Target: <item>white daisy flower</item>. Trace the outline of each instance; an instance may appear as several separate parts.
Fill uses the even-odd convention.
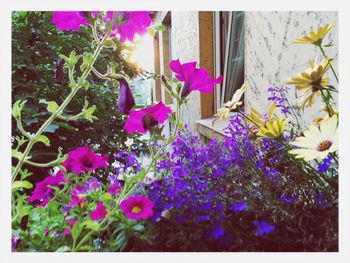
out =
[[[326,158],[329,153],[335,152],[338,148],[338,120],[337,115],[333,115],[332,117],[322,120],[319,127],[311,125],[307,131],[305,131],[303,136],[299,137],[293,142],[289,143],[301,148],[290,150],[289,153],[291,154],[295,154],[297,158],[304,158],[305,161],[310,161],[318,158],[322,159]]]

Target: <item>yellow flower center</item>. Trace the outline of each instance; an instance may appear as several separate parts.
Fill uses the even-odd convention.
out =
[[[138,206],[134,206],[132,209],[132,213],[137,213],[141,212],[141,208]]]
[[[331,141],[325,140],[327,141],[323,141],[318,145],[317,150],[323,152],[321,151],[325,151],[327,150],[331,147],[332,143]]]

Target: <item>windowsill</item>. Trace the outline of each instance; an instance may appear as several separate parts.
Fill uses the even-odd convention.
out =
[[[213,127],[212,124],[214,117],[209,117],[211,118],[202,119],[195,122],[195,126],[200,135],[204,136],[207,139],[211,140],[217,138],[221,138],[225,136],[224,129],[224,128],[228,126],[229,122],[230,121],[225,119],[217,121]]]

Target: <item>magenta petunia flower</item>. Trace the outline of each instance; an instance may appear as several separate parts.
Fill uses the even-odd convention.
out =
[[[133,42],[135,34],[141,35],[147,32],[147,28],[151,25],[152,21],[150,17],[150,12],[144,11],[135,11],[129,12],[125,11],[117,12],[118,19],[122,21],[119,27],[117,29],[117,25],[114,25],[110,37],[116,37],[117,35],[122,43],[128,40]],[[104,17],[104,21],[111,20],[113,19],[113,11],[108,11]]]
[[[175,73],[176,78],[180,81],[185,82],[181,92],[181,97],[185,97],[192,91],[197,90],[203,93],[210,93],[213,89],[215,84],[218,84],[222,82],[222,76],[215,78],[211,78],[208,72],[203,68],[196,68],[196,62],[191,62],[180,64],[180,60],[172,60],[169,64],[171,70]]]
[[[77,219],[72,219],[72,217],[70,216],[66,216],[65,218],[65,222],[71,227],[77,222]]]
[[[85,195],[86,195],[84,187],[80,184],[77,184],[76,187],[71,190],[71,201],[68,203],[67,208],[68,209],[69,207],[69,209],[74,206],[79,205],[79,206],[83,205],[86,201]]]
[[[146,219],[152,216],[154,212],[153,211],[153,202],[149,199],[143,196],[132,196],[127,199],[123,200],[120,204],[120,209],[122,210],[126,217],[127,217],[134,220],[145,219]]]
[[[126,121],[124,125],[124,129],[129,133],[139,132],[140,133],[144,133],[152,127],[158,124],[162,124],[168,117],[168,114],[172,112],[172,110],[166,106],[161,102],[149,107],[144,108],[140,110],[130,110],[129,117]]]
[[[73,172],[77,175],[78,175],[83,172],[86,172],[95,170],[101,167],[106,168],[108,167],[107,162],[108,159],[106,155],[102,156],[93,152],[87,147],[81,147],[69,152],[66,161],[60,164],[65,167],[68,173]]]
[[[61,234],[62,237],[66,236],[71,235],[71,230],[69,229],[64,229]]]
[[[32,203],[36,201],[39,201],[39,205],[43,207],[47,206],[46,205],[50,200],[52,196],[53,189],[49,186],[58,186],[64,182],[65,180],[63,175],[61,171],[60,171],[55,175],[51,175],[47,176],[44,180],[35,184],[35,188],[31,195],[31,196],[26,199],[27,201]]]
[[[114,183],[109,185],[107,191],[109,193],[112,195],[113,195],[121,190],[121,187],[118,181]]]
[[[102,201],[99,201],[97,204],[96,209],[90,212],[90,216],[91,220],[97,221],[104,218],[106,216],[107,212],[104,206]]]
[[[58,30],[67,30],[78,31],[81,25],[82,26],[89,26],[89,24],[87,20],[88,16],[88,12],[84,12],[64,11],[57,11],[53,12],[51,21],[55,24]],[[97,11],[93,11],[91,12],[92,16],[96,16],[99,12]]]

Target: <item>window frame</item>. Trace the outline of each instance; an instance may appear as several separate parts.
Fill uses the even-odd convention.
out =
[[[213,48],[214,62],[214,71],[216,76],[223,75],[223,80],[221,84],[217,84],[215,88],[214,97],[214,108],[215,114],[219,108],[223,107],[226,101],[224,101],[226,89],[228,63],[229,52],[232,35],[231,33],[232,29],[232,19],[234,11],[214,11],[213,18],[213,30],[214,42]],[[227,35],[226,33],[225,47],[224,45],[225,50],[221,50],[222,44],[222,34],[223,30],[222,25],[222,12],[228,12]],[[224,57],[223,64],[221,57],[224,53]],[[242,96],[242,102],[244,99]],[[245,15],[244,18],[245,21]],[[245,65],[242,66],[245,67]]]

